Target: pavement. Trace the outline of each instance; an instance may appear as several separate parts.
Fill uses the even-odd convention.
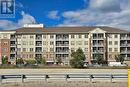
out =
[[[128,72],[128,70],[126,69],[0,69],[0,75],[4,75],[13,74],[11,75],[16,74],[65,74],[70,73],[68,74],[75,73],[79,73],[82,74],[80,73],[87,74],[85,73],[92,74],[97,73],[95,74],[99,73],[112,74],[127,74]]]

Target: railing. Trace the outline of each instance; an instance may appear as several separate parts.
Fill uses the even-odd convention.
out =
[[[130,37],[122,37],[119,39],[124,40],[130,40]]]
[[[41,41],[42,40],[42,36],[41,38],[37,37],[36,36],[36,40],[40,41],[39,40]]]
[[[130,51],[121,51],[121,53],[123,53],[130,54]]]
[[[56,41],[68,41],[70,39],[68,38],[56,38]]]
[[[16,46],[16,44],[10,44],[10,46]]]
[[[96,47],[97,46],[103,46],[104,48],[104,44],[94,44],[92,45]]]
[[[129,46],[130,46],[130,44],[122,44],[119,46],[126,46],[124,47]]]
[[[34,52],[40,52],[41,54],[42,50],[37,50]]]
[[[69,44],[56,44],[56,46],[69,46]]]
[[[101,39],[101,40],[105,38],[103,37],[93,37],[93,39]]]
[[[78,80],[76,79],[81,80],[89,80],[91,82],[95,80],[93,79],[104,79],[102,80],[107,79],[111,82],[115,81],[112,79],[127,79],[128,77],[128,75],[126,74],[25,74],[27,75],[23,74],[21,75],[0,75],[0,83],[3,83],[3,80],[18,80],[23,83],[25,80],[42,80],[46,81],[51,80],[51,79],[60,81],[62,79],[66,81],[73,80]]]
[[[42,46],[42,44],[36,44],[36,46]]]

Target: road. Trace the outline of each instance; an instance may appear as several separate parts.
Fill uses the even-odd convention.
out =
[[[100,73],[104,73],[108,74],[106,73],[110,74],[108,73],[117,74],[127,74],[127,71],[129,70],[125,69],[0,69],[0,75],[4,74],[2,75],[11,74],[50,74],[54,73],[52,74],[56,73],[60,73],[61,75],[61,73],[65,74],[70,73],[89,73],[87,74],[91,73],[89,74]]]
[[[90,83],[83,81],[85,82],[81,81],[79,82],[75,81],[77,82],[50,82],[48,83],[44,82],[26,83],[22,84],[20,83],[16,83],[4,84],[0,85],[0,87],[128,87],[127,82],[113,83],[105,82],[107,83],[98,83],[100,82],[94,83]]]

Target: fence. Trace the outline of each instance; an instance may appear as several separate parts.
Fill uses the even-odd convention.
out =
[[[21,83],[22,82],[23,84],[24,80],[28,79],[33,80],[42,80],[47,81],[51,79],[59,80],[62,79],[66,81],[70,80],[71,79],[83,79],[87,80],[87,79],[91,82],[93,81],[91,80],[98,79],[109,79],[111,83],[112,82],[114,81],[112,80],[117,78],[118,79],[127,79],[128,77],[128,75],[126,74],[24,74],[20,75],[0,75],[0,82],[1,84],[3,80],[8,80],[9,79],[14,80],[15,79],[19,79]]]

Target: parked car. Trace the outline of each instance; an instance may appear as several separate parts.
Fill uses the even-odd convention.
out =
[[[127,64],[123,64],[120,62],[109,62],[108,66],[129,66]]]

